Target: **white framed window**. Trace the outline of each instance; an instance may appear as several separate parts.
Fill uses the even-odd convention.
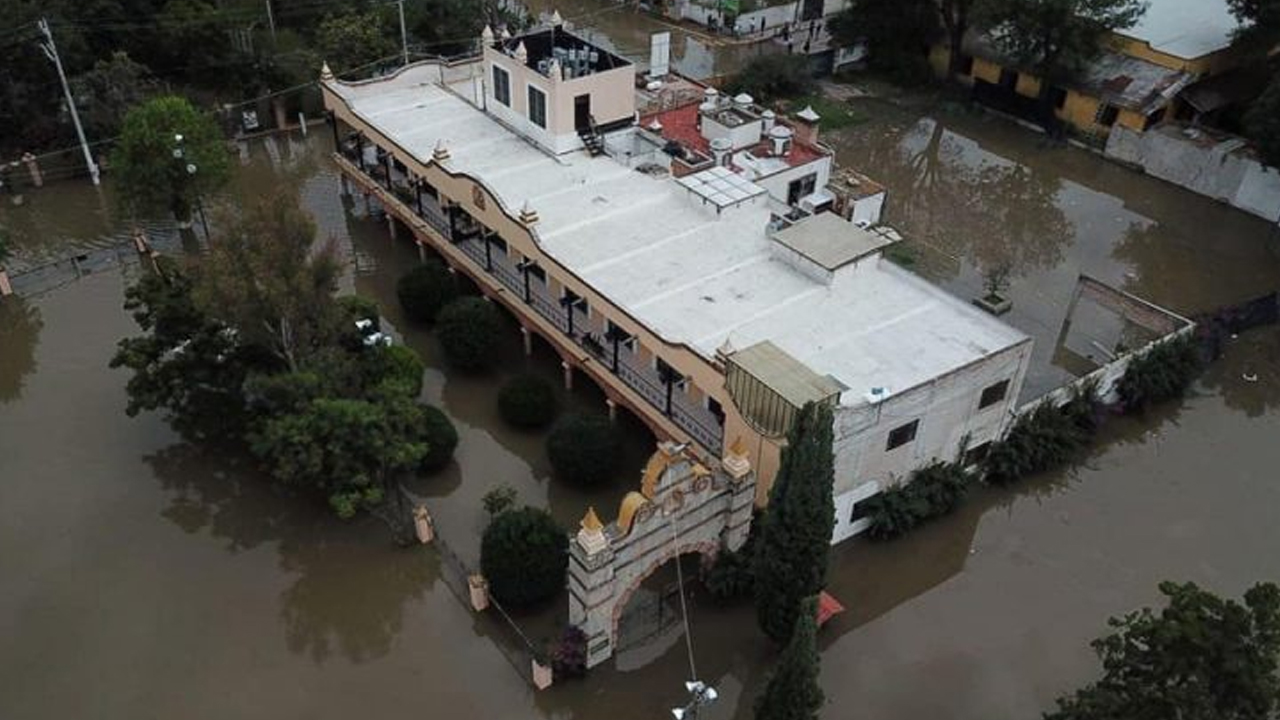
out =
[[[531,122],[541,128],[546,128],[547,119],[546,116],[546,95],[539,89],[532,85],[528,85],[527,89],[528,107],[528,117]]]

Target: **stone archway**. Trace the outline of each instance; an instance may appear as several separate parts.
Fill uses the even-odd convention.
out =
[[[570,545],[569,581],[570,622],[582,629],[587,637],[587,666],[592,667],[612,656],[617,641],[618,621],[627,603],[644,578],[671,559],[693,551],[712,558],[722,550],[738,550],[745,541],[750,528],[756,479],[739,443],[735,443],[725,458],[709,469],[683,445],[663,441],[647,463],[639,492],[630,492],[622,499],[617,519],[605,526],[589,508],[576,538]]]

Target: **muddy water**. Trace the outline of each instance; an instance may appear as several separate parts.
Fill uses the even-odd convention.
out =
[[[119,305],[127,270],[101,273],[29,302],[0,307],[0,674],[0,718],[130,717],[389,716],[447,708],[457,717],[654,718],[680,700],[687,669],[681,633],[674,628],[582,681],[535,694],[524,685],[477,621],[446,588],[433,552],[393,548],[377,521],[335,522],[324,509],[275,492],[239,458],[204,454],[176,439],[158,416],[124,417],[124,376],[105,367],[117,339],[136,330]],[[1240,337],[1187,402],[1150,417],[1109,425],[1108,438],[1081,467],[1008,492],[981,494],[955,515],[892,545],[850,542],[836,550],[831,589],[850,609],[821,632],[827,716],[992,718],[1033,716],[1096,670],[1086,642],[1103,629],[1105,617],[1154,600],[1158,580],[1190,579],[1233,594],[1257,579],[1280,578],[1279,533],[1268,512],[1280,499],[1273,470],[1280,462],[1279,332]],[[431,337],[401,323],[392,301],[394,280],[417,256],[362,213],[362,203],[341,198],[321,138],[263,143],[248,151],[233,197],[256,194],[279,182],[295,182],[323,231],[341,238],[353,265],[347,285],[377,299],[430,366],[425,393],[453,416],[463,436],[455,468],[415,483],[414,492],[430,497],[444,532],[461,555],[473,557],[483,491],[503,481],[568,521],[589,501],[611,508],[626,481],[588,495],[549,482],[539,437],[509,432],[494,416],[494,380],[443,373]],[[1253,223],[1199,206],[1193,197],[1112,173],[1091,158],[1033,152],[1031,147],[1018,160],[1078,186],[1074,196],[1094,198],[1073,214],[1072,228],[1106,227],[1122,209],[1172,233],[1149,232],[1143,251],[1116,268],[1121,281],[1134,269],[1147,294],[1187,285],[1186,310],[1259,290],[1276,267],[1259,238],[1226,231]],[[771,657],[748,608],[716,609],[695,589],[690,605],[698,672],[722,691],[722,701],[705,718],[746,718]],[[94,243],[105,230],[88,189],[52,187],[23,208],[0,208],[0,222],[19,228],[21,252],[39,254]],[[555,359],[541,351],[524,361],[512,333],[503,352],[509,367],[524,366],[559,377]],[[1062,246],[1062,256],[1114,261],[1115,252],[1076,232]],[[1222,261],[1205,260],[1192,221],[1215,233]],[[956,138],[1015,155],[991,137],[951,127]],[[567,403],[599,408],[599,397],[582,381]],[[633,473],[643,454],[643,432],[631,431],[628,466]],[[876,152],[889,155],[902,141],[894,138]]]

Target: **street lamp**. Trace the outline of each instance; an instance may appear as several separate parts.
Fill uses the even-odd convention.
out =
[[[699,710],[712,704],[718,697],[718,693],[715,688],[697,680],[685,682],[686,689],[691,695],[690,701],[685,706],[671,709],[671,713],[675,720],[684,720],[688,718],[692,720],[698,717]]]
[[[206,238],[206,242],[210,239],[210,234],[206,216],[203,209],[201,196],[197,189],[195,196],[196,207]],[[173,158],[180,161],[185,158],[184,137],[181,133],[174,134],[174,140],[176,144],[172,151]],[[189,162],[184,167],[186,175],[194,181],[198,168],[196,164]]]

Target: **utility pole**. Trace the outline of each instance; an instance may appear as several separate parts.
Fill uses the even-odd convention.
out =
[[[265,0],[267,19],[268,19],[269,27],[273,42],[276,40],[276,29],[274,21],[271,0]]]
[[[99,170],[93,159],[79,118],[74,99],[72,94],[49,26],[46,19],[42,18],[36,24],[46,38],[46,42],[41,43],[41,48],[45,54],[55,65],[58,72],[66,100],[82,149],[85,161],[94,185],[100,185]]]
[[[407,36],[404,12],[404,0],[397,0],[402,46],[403,65],[409,65],[409,56],[407,44]]]

